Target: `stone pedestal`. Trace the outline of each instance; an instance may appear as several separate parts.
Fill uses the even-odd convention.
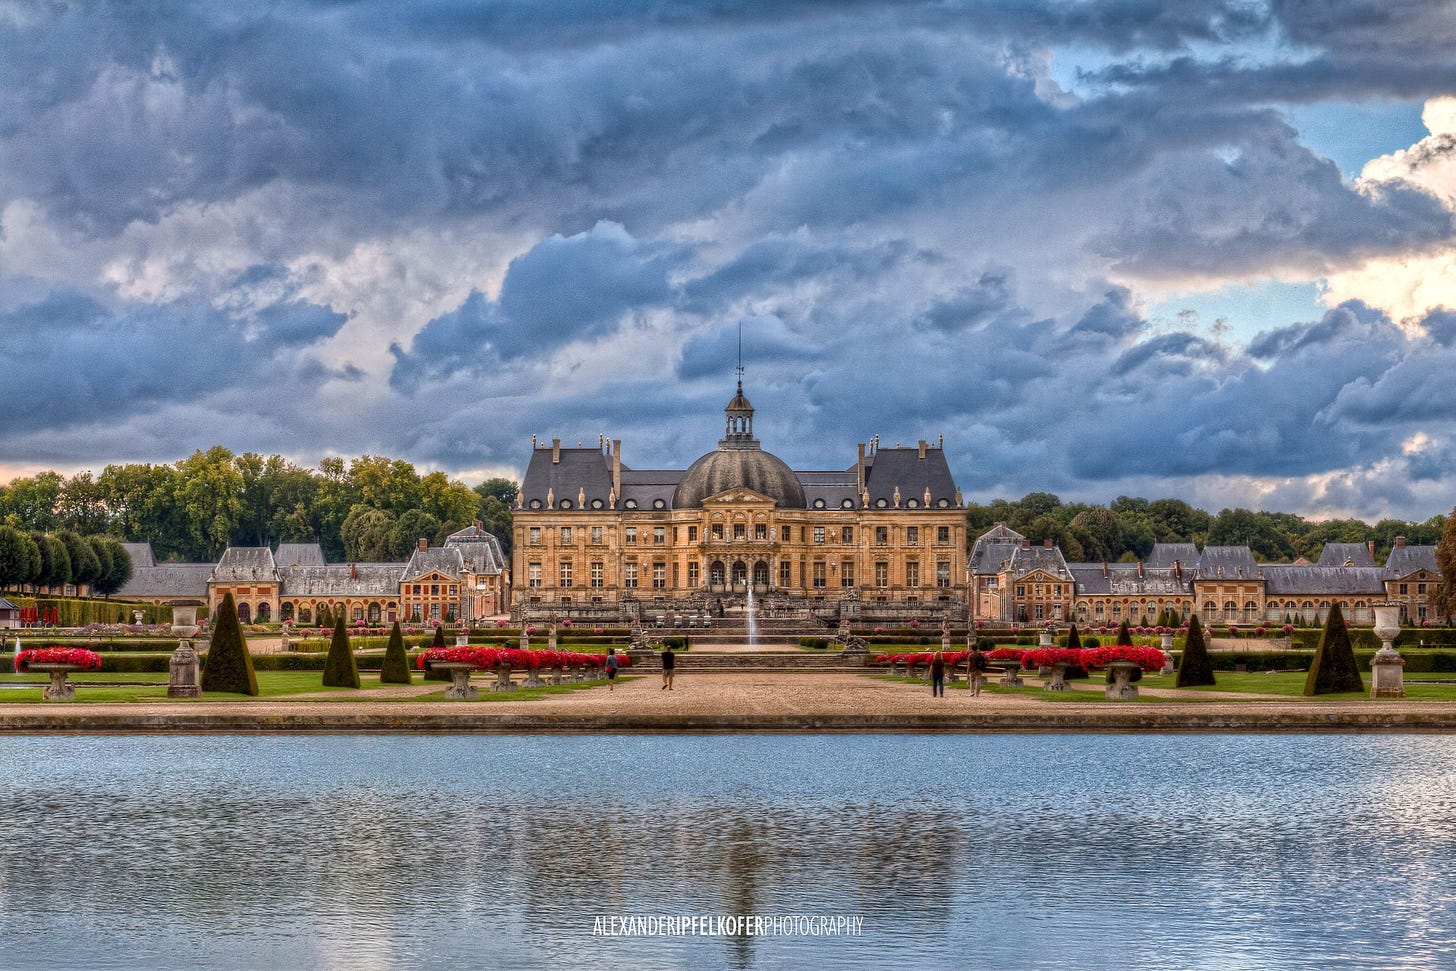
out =
[[[455,646],[458,647],[469,647],[469,630],[462,628],[457,632]]]
[[[432,669],[445,671],[450,674],[452,681],[451,686],[445,690],[445,698],[452,700],[467,700],[477,697],[477,689],[468,682],[474,668],[472,664],[461,662],[437,662],[431,664]]]
[[[528,688],[541,687],[545,686],[545,682],[541,680],[539,668],[532,667],[527,669],[527,677],[523,685]]]
[[[524,626],[523,626],[519,637],[518,646],[520,650],[530,650],[530,638]]]
[[[550,682],[552,686],[559,686],[562,682],[562,669],[558,667],[551,669],[551,678]]]
[[[1001,686],[1010,687],[1022,687],[1025,683],[1020,676],[1021,666],[1020,662],[1015,660],[1007,660],[1005,664],[1003,676],[997,681]]]
[[[1160,635],[1160,648],[1164,654],[1167,660],[1158,673],[1166,675],[1175,673],[1175,667],[1173,663],[1171,651],[1172,651],[1173,634],[1168,633],[1164,633]]]
[[[1065,682],[1065,677],[1067,666],[1066,664],[1055,664],[1050,667],[1050,679],[1044,686],[1044,690],[1055,691],[1065,691],[1070,690],[1070,686]]]
[[[167,696],[171,698],[199,698],[202,693],[200,682],[200,661],[192,640],[200,629],[196,622],[197,611],[203,604],[199,601],[183,601],[172,603],[173,617],[172,633],[179,637],[179,644],[169,663],[169,680]]]
[[[51,682],[43,691],[43,700],[48,701],[66,702],[75,700],[75,687],[66,680],[69,674],[81,669],[74,665],[62,664],[31,664],[28,670],[48,674]]]
[[[1137,686],[1132,683],[1133,673],[1139,670],[1139,665],[1135,662],[1124,660],[1113,660],[1108,666],[1114,680],[1106,689],[1106,696],[1108,700],[1129,701],[1138,700],[1139,696]]]
[[[1405,696],[1403,678],[1404,659],[1393,646],[1393,640],[1399,633],[1399,603],[1383,603],[1374,605],[1375,619],[1374,633],[1382,641],[1382,647],[1371,659],[1372,684],[1370,698],[1391,697],[1400,698]]]
[[[512,668],[509,665],[496,668],[497,680],[491,687],[491,690],[497,692],[506,692],[516,690],[516,686],[511,679]]]

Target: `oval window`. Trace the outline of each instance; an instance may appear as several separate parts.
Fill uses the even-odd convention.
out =
[[[842,508],[849,509],[853,509],[853,500],[846,498],[841,502]]]
[[[813,506],[817,509],[821,509],[825,508],[825,501],[821,498],[814,500]]]
[[[537,499],[532,499],[529,504],[530,509],[538,509],[542,508],[542,504],[541,500]]]
[[[591,502],[591,508],[595,509],[599,509],[603,508],[603,501],[600,499],[593,499]]]
[[[636,509],[638,505],[636,499],[627,499],[623,504],[625,508],[630,509]]]
[[[660,498],[653,500],[653,507],[656,509],[661,509],[665,508],[666,504],[664,500]]]
[[[572,508],[572,504],[571,500],[561,500],[558,504],[559,509],[568,510]]]

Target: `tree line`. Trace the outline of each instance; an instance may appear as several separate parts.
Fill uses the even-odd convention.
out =
[[[23,584],[57,588],[68,584],[87,585],[97,594],[111,595],[126,584],[133,574],[133,566],[130,558],[118,540],[109,536],[83,536],[69,529],[50,534],[37,531],[28,533],[9,525],[0,525],[0,589],[19,589]]]
[[[477,520],[498,537],[509,556],[511,516],[518,489],[514,481],[492,477],[473,488],[438,471],[421,475],[410,462],[376,455],[324,459],[316,469],[298,466],[279,455],[239,454],[215,446],[172,464],[131,463],[107,465],[99,475],[86,471],[68,477],[50,470],[0,486],[0,522],[21,531],[115,537],[127,542],[150,542],[159,561],[215,562],[227,546],[275,546],[281,542],[318,542],[330,562],[385,562],[406,560],[419,537],[439,546],[447,536]]]
[[[1301,557],[1316,561],[1325,543],[1376,543],[1377,562],[1383,561],[1399,535],[1413,545],[1435,545],[1441,538],[1448,518],[1440,514],[1422,522],[1385,519],[1372,524],[1358,519],[1308,520],[1297,514],[1225,508],[1215,515],[1177,499],[1147,499],[1121,496],[1107,504],[1065,503],[1053,493],[1032,492],[1015,501],[1000,499],[985,504],[969,503],[966,515],[971,540],[1003,521],[1036,544],[1048,538],[1061,547],[1068,561],[1097,562],[1146,560],[1155,543],[1193,543],[1199,546],[1247,545],[1259,561],[1288,562]]]

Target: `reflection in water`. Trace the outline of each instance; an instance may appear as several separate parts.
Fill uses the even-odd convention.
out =
[[[437,965],[778,968],[807,964],[1026,967],[1447,967],[1456,964],[1456,889],[1447,864],[1456,848],[1456,779],[1440,737],[863,736],[653,737],[7,738],[9,771],[0,804],[12,836],[0,850],[1,967],[412,967]],[[593,938],[596,915],[840,914],[864,916],[863,938]]]

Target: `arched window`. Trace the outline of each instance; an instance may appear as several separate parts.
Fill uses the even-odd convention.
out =
[[[1123,605],[1119,602],[1112,605],[1112,619],[1115,621],[1120,621],[1123,613]]]
[[[1095,619],[1099,624],[1103,621],[1105,616],[1104,605],[1100,602],[1095,605]]]
[[[251,607],[246,603],[240,603],[237,608],[238,618],[241,623],[249,623],[251,620]]]
[[[767,587],[769,580],[769,571],[768,564],[764,561],[759,561],[755,563],[753,570],[753,581],[756,587]]]
[[[378,602],[374,602],[369,605],[367,617],[369,623],[374,624],[380,623],[382,616],[382,610],[381,606]]]
[[[282,604],[280,612],[280,619],[284,622],[289,622],[294,620],[295,610],[295,605],[291,602],[286,602]]]
[[[312,617],[312,610],[307,606],[300,606],[297,613],[298,617],[298,622],[302,624],[310,624],[313,622]]]
[[[1258,610],[1256,601],[1247,601],[1244,606],[1244,619],[1250,622],[1258,620]]]
[[[259,623],[268,623],[271,617],[271,604],[265,601],[259,604],[257,610],[257,615]]]
[[[732,569],[732,581],[734,586],[746,586],[747,582],[747,566],[742,560],[733,562]]]
[[[1217,610],[1215,602],[1207,600],[1203,606],[1203,611],[1205,620],[1210,622],[1217,619]]]
[[[724,586],[725,580],[725,569],[722,561],[715,560],[710,563],[709,570],[709,580],[711,585],[718,587]]]

